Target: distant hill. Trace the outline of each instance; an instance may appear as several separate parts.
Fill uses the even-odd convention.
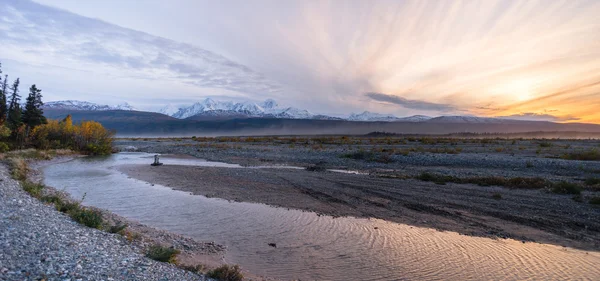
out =
[[[344,120],[334,120],[267,118],[250,118],[199,120],[193,118],[185,119],[179,119],[159,113],[125,110],[86,111],[82,110],[45,109],[45,116],[52,119],[62,119],[68,114],[72,115],[74,122],[79,122],[83,120],[92,120],[100,122],[107,128],[116,130],[118,136],[172,136],[253,135],[299,135],[322,134],[352,134],[361,135],[376,131],[403,134],[439,134],[462,133],[517,133],[538,131],[553,132],[587,132],[600,133],[600,125],[575,123],[565,124],[540,121],[523,121],[488,118],[478,119],[470,119],[470,123],[458,118],[434,118],[419,122],[411,121],[401,122],[360,122]]]

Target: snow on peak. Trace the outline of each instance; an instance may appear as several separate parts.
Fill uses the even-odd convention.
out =
[[[162,108],[157,112],[163,114],[170,116],[171,116],[177,112],[180,108],[172,104],[168,104]]]
[[[137,109],[135,108],[128,103],[126,102],[119,104],[113,107],[112,108],[116,110],[126,110],[133,111]]]
[[[432,117],[423,115],[414,115],[407,117],[399,118],[398,121],[411,122],[421,122],[426,121],[432,119]]]
[[[69,100],[65,100],[63,101],[53,101],[44,103],[43,108],[48,109],[54,109],[77,110],[89,110],[96,111],[119,110],[136,110],[132,106],[127,103],[123,103],[116,106],[102,105],[90,102],[85,101]]]
[[[347,120],[352,121],[395,121],[400,119],[393,115],[388,114],[384,114],[374,113],[367,111],[365,111],[359,114],[354,113],[350,115],[347,119]]]
[[[274,100],[269,99],[259,104],[252,102],[216,101],[210,98],[207,98],[202,101],[192,104],[191,106],[179,108],[176,112],[169,114],[171,116],[176,118],[183,119],[198,115],[214,115],[217,113],[239,114],[243,116],[252,117],[266,117],[289,118],[300,119],[307,118],[311,118],[313,115],[308,111],[291,107],[281,108]]]
[[[268,99],[264,101],[261,106],[265,109],[270,110],[268,109],[273,109],[278,107],[278,105],[276,101],[272,99]]]

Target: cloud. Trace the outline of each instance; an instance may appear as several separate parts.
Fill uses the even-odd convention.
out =
[[[279,84],[246,66],[232,61],[220,55],[189,44],[181,43],[114,25],[98,20],[84,17],[27,1],[9,1],[0,4],[0,44],[3,50],[2,56],[25,63],[29,62],[53,64],[82,69],[94,69],[96,73],[103,72],[113,77],[152,80],[168,80],[203,88],[218,88],[245,93],[259,94],[277,92],[281,90]]]
[[[566,116],[557,116],[545,113],[540,113],[526,112],[528,113],[523,113],[510,115],[506,116],[497,116],[497,118],[510,119],[517,120],[540,121],[561,122],[572,121],[576,121],[581,119],[579,118],[568,115]]]
[[[422,110],[433,111],[440,111],[444,112],[457,110],[453,105],[433,103],[424,101],[407,99],[399,96],[390,95],[381,93],[376,93],[372,92],[370,93],[366,93],[365,96],[377,101],[395,104],[410,109]]]

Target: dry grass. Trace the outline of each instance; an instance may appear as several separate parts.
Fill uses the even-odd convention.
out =
[[[584,151],[576,151],[564,154],[563,154],[561,158],[568,160],[572,160],[591,161],[600,161],[600,151],[596,148]]]
[[[27,163],[26,160],[20,157],[14,157],[9,159],[9,164],[11,172],[11,175],[15,180],[22,181],[26,180],[28,172],[29,172],[29,168]]]

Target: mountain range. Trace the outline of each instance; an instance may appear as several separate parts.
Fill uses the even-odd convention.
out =
[[[325,134],[365,134],[376,131],[404,134],[494,133],[550,132],[559,136],[565,132],[575,132],[600,134],[600,125],[576,123],[556,123],[544,121],[530,121],[468,116],[446,116],[432,117],[419,115],[401,118],[391,115],[367,112],[341,117],[313,114],[308,111],[291,107],[281,107],[273,100],[257,103],[218,102],[211,99],[206,100],[184,107],[167,106],[162,109],[162,113],[139,111],[126,103],[115,106],[102,105],[79,101],[67,101],[49,102],[44,105],[44,114],[49,119],[61,119],[70,114],[75,122],[86,120],[94,120],[117,132],[117,136],[193,136],[244,135],[302,135]],[[579,135],[568,134],[569,137],[578,137]],[[585,134],[580,137],[591,137]]]
[[[207,98],[202,101],[188,106],[178,107],[170,103],[156,112],[179,119],[206,120],[221,120],[237,118],[272,118],[295,119],[336,120],[361,121],[368,122],[418,122],[427,121],[433,117],[418,115],[400,118],[389,114],[382,114],[365,111],[361,113],[353,113],[348,116],[342,117],[319,114],[314,114],[307,110],[298,108],[281,106],[273,99],[268,99],[261,103],[249,102],[217,101],[210,98]],[[136,111],[136,109],[127,103],[124,103],[116,106],[102,105],[84,101],[67,100],[65,101],[55,101],[45,103],[44,108],[49,109],[95,111],[120,110],[129,110]]]
[[[134,111],[137,110],[126,102],[115,106],[103,105],[85,101],[69,100],[64,101],[55,101],[44,103],[43,108],[46,109],[76,110],[104,111],[111,110],[130,110]]]

